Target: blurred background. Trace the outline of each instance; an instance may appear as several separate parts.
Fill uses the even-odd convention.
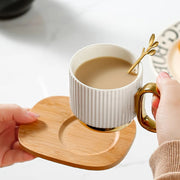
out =
[[[31,7],[31,1],[24,1],[22,5],[24,8],[18,15],[23,14],[15,18],[8,19],[1,18],[0,23],[0,103],[14,103],[24,107],[30,108],[43,98],[50,96],[69,96],[68,71],[69,62],[72,55],[79,49],[87,45],[94,43],[112,43],[124,47],[133,53],[137,58],[143,47],[147,47],[150,34],[155,33],[158,37],[166,28],[179,21],[179,8],[180,2],[176,0],[171,1],[155,0],[148,1],[138,0],[134,1],[128,0],[124,1],[120,0],[53,0],[34,0]],[[129,180],[133,178],[140,179],[152,180],[152,174],[148,163],[150,155],[157,147],[156,135],[149,132],[143,129],[137,123],[137,132],[135,140],[131,149],[123,161],[116,166],[108,170],[102,171],[91,171],[74,168],[52,162],[39,158],[32,161],[19,164],[0,169],[0,179],[9,180],[13,178],[19,180],[24,179],[29,180],[33,178],[40,178],[46,180],[51,178],[56,179],[81,179],[85,180],[102,178],[106,180],[114,178]],[[156,77],[150,60],[147,56],[143,61],[144,71],[144,83],[151,81],[155,81]],[[150,114],[151,109],[150,98],[148,98],[147,109]],[[0,12],[3,4],[8,3],[8,0],[0,0]],[[30,5],[25,6],[26,3]]]

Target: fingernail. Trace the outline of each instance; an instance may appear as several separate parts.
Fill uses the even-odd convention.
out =
[[[159,75],[160,79],[163,79],[170,78],[169,74],[165,72],[161,72]]]
[[[27,114],[32,117],[35,118],[37,118],[41,116],[33,112],[29,111],[27,111]]]

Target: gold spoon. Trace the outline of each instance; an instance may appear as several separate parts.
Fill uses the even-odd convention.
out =
[[[144,57],[144,56],[148,54],[152,56],[157,52],[155,51],[157,50],[151,49],[157,47],[159,43],[160,42],[156,41],[154,43],[155,38],[155,34],[152,34],[149,41],[149,46],[146,51],[144,47],[141,54],[141,55],[137,60],[130,68],[128,71],[128,73],[131,73],[134,68],[135,68],[138,63],[139,65],[139,63]]]

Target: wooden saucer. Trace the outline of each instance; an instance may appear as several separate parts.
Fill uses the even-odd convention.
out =
[[[73,114],[70,107],[69,102],[69,97],[57,96],[53,96],[40,101],[32,108],[32,112],[39,114],[40,116],[36,122],[26,125],[20,126],[18,137],[21,145],[23,149],[27,151],[36,156],[53,161],[64,164],[72,166],[86,169],[99,170],[107,169],[112,167],[120,162],[125,156],[129,150],[134,139],[136,131],[136,126],[134,121],[127,127],[119,131],[109,133],[93,130],[83,125]]]

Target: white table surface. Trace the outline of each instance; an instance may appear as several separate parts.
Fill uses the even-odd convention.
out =
[[[0,21],[0,103],[14,103],[24,107],[31,107],[40,100],[46,97],[56,95],[69,95],[68,72],[68,67],[71,56],[80,48],[89,44],[96,43],[111,43],[116,44],[128,49],[137,56],[140,54],[143,46],[147,47],[149,38],[152,33],[159,34],[166,28],[179,20],[179,1],[172,1],[154,0],[148,1],[138,0],[134,1],[128,0],[125,1],[117,0],[36,0],[31,10],[23,16],[9,21]],[[52,179],[70,179],[79,180],[102,179],[106,180],[113,179],[121,179],[125,180],[140,179],[152,180],[152,174],[149,165],[149,158],[152,153],[157,147],[157,143],[156,134],[148,132],[139,126],[136,119],[137,128],[137,132],[135,140],[129,152],[123,161],[116,166],[110,169],[102,171],[91,171],[75,168],[38,158],[32,161],[17,164],[4,168],[0,168],[0,179],[7,180],[13,179],[24,180],[41,179],[45,180]],[[144,83],[151,81],[155,81],[155,75],[153,71],[148,56],[143,60],[144,72]],[[147,106],[148,111],[150,114],[150,98],[148,95]]]

